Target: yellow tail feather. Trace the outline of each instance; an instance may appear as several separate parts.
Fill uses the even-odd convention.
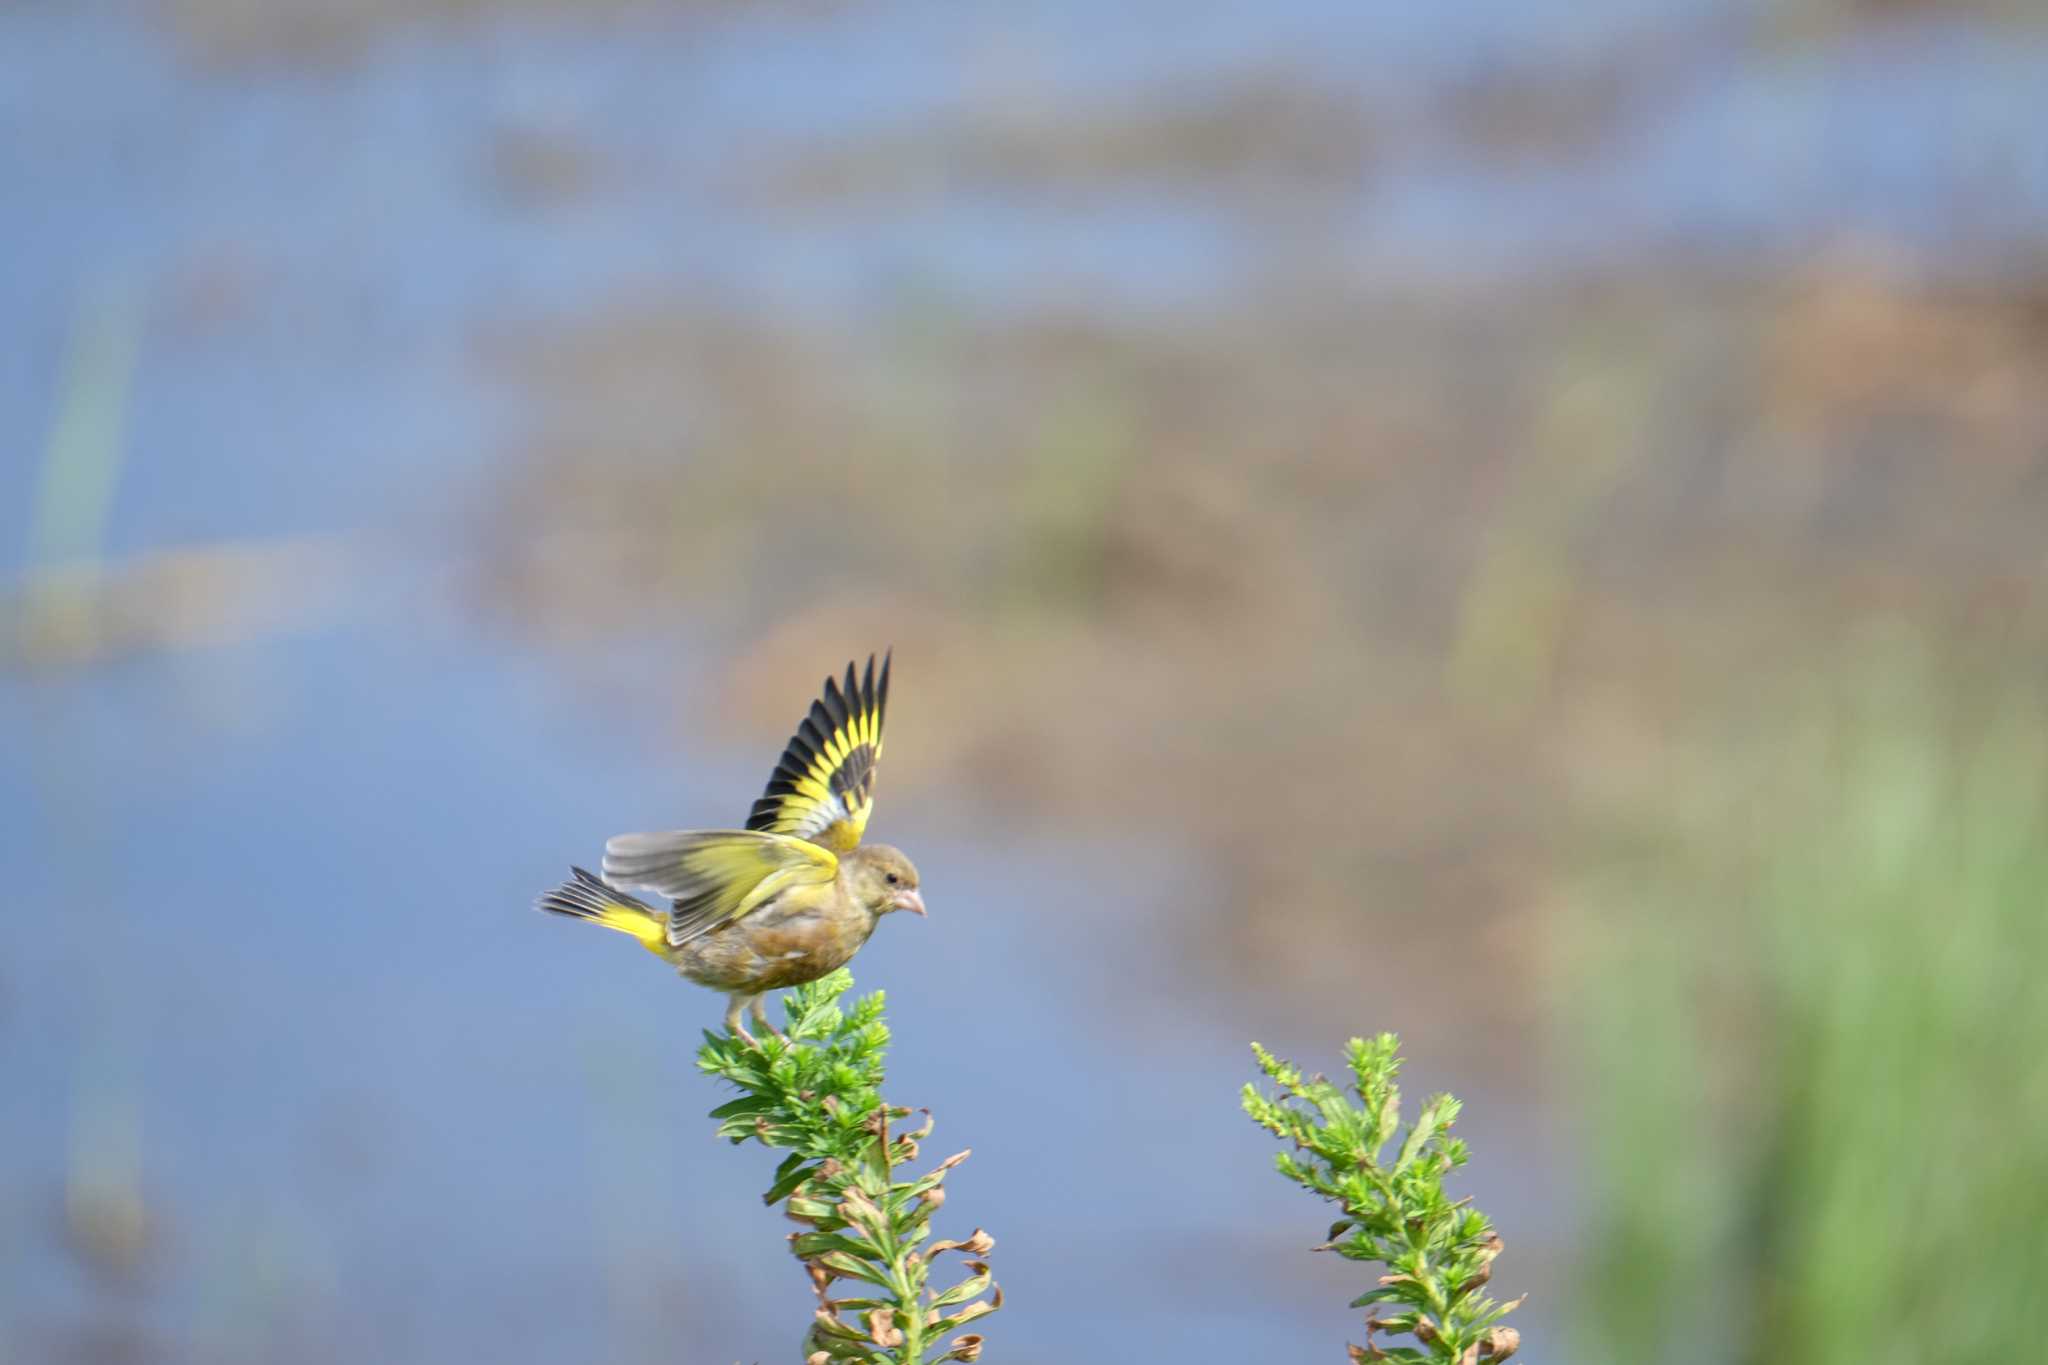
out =
[[[586,921],[632,936],[651,952],[662,955],[667,953],[667,915],[629,895],[618,891],[582,868],[573,868],[574,878],[538,898],[536,909]]]

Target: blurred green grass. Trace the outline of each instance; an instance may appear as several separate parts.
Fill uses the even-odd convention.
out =
[[[1762,724],[1707,733],[1674,766],[1670,802],[1633,813],[1594,878],[1570,969],[1584,1046],[1590,1213],[1586,1301],[1576,1323],[1583,1360],[2009,1361],[2030,1355],[2047,1267],[2048,1076],[2037,1055],[2048,1021],[2039,975],[2048,941],[2048,739],[2038,670],[1973,671],[1903,631],[1886,631],[1828,672],[1771,692],[1778,705]]]

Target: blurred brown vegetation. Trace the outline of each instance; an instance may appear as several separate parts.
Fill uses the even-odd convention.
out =
[[[444,27],[526,15],[570,15],[599,20],[656,10],[649,0],[431,0],[424,4],[392,0],[174,0],[164,10],[170,27],[196,56],[218,63],[274,62],[315,64],[355,59],[395,31],[421,27]],[[676,8],[684,11],[712,4],[717,0],[699,0]]]
[[[740,191],[785,211],[859,211],[863,206],[896,205],[937,190],[1011,193],[1028,186],[1033,196],[1192,192],[1227,195],[1242,209],[1271,211],[1278,204],[1298,213],[1322,197],[1347,193],[1370,163],[1375,131],[1365,102],[1357,94],[1294,69],[1253,69],[1170,83],[1166,88],[1081,101],[1051,98],[1050,92],[993,99],[957,122],[918,124],[875,134],[820,138],[818,146],[741,172]]]
[[[772,326],[677,305],[633,308],[579,332],[505,347],[499,360],[544,395],[543,438],[495,511],[488,590],[506,614],[554,637],[720,629],[744,644],[730,702],[764,736],[788,719],[777,689],[753,685],[892,637],[918,702],[892,734],[892,788],[935,779],[984,794],[992,822],[1059,818],[1116,837],[1179,843],[1207,868],[1212,923],[1188,938],[1257,982],[1335,986],[1367,976],[1395,1001],[1452,936],[1477,944],[1496,980],[1530,984],[1569,820],[1589,802],[1656,787],[1669,728],[1701,707],[1742,707],[1768,682],[1815,667],[1870,618],[1907,623],[1950,646],[1994,653],[2038,644],[2048,447],[2048,293],[1913,287],[1851,253],[1774,283],[1631,277],[1473,295],[1442,287],[1325,294],[1276,287],[1202,309],[1141,315],[1072,309],[990,322],[906,309],[872,329]],[[1537,992],[1510,988],[1485,1003],[1497,1026],[1532,1019]]]

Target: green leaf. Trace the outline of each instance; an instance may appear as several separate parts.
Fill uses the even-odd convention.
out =
[[[857,1279],[886,1288],[892,1288],[886,1276],[861,1259],[842,1251],[830,1251],[817,1256],[817,1261],[835,1273],[844,1277]]]
[[[772,1206],[781,1201],[813,1174],[813,1169],[803,1154],[797,1152],[778,1166],[774,1182],[762,1197],[764,1204]]]
[[[992,1278],[989,1273],[984,1272],[964,1280],[933,1298],[932,1305],[936,1307],[944,1307],[963,1302],[976,1297],[988,1290]]]
[[[799,1257],[810,1258],[829,1252],[840,1252],[865,1260],[880,1259],[882,1252],[872,1241],[853,1232],[815,1232],[797,1236],[791,1242],[792,1249]]]
[[[839,1216],[837,1204],[831,1200],[814,1198],[799,1194],[793,1194],[787,1198],[787,1212],[793,1216],[833,1223],[844,1222]]]
[[[1395,1168],[1397,1174],[1412,1166],[1432,1137],[1455,1121],[1462,1105],[1448,1094],[1438,1094],[1426,1103],[1413,1128],[1402,1146]]]

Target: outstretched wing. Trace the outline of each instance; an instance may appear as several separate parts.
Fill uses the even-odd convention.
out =
[[[838,870],[838,858],[829,850],[798,838],[755,831],[680,831],[616,836],[608,841],[602,866],[606,879],[617,887],[644,887],[674,900],[666,931],[669,946],[680,946],[705,933],[744,916],[782,892],[798,886],[831,883]]]
[[[875,661],[871,654],[864,675],[857,679],[853,663],[848,664],[843,684],[829,677],[778,762],[764,795],[754,803],[745,828],[793,836],[843,852],[858,846],[871,812],[889,686],[890,658],[884,654],[878,682]]]

